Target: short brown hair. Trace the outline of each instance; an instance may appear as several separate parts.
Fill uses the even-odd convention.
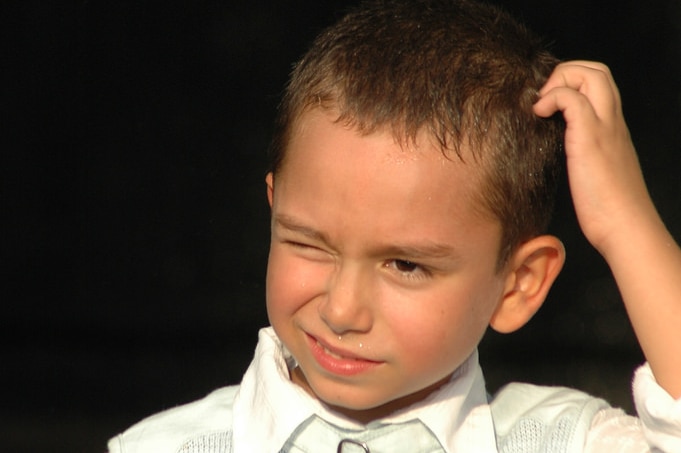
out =
[[[276,174],[285,160],[285,151],[296,121],[306,109],[321,108],[338,112],[338,119],[366,134],[388,126],[399,140],[414,140],[419,131],[425,130],[438,140],[443,152],[454,151],[463,160],[462,145],[471,150],[474,160],[483,164],[485,177],[479,200],[482,208],[501,222],[502,234],[498,263],[503,265],[518,245],[545,230],[550,220],[561,159],[563,124],[559,118],[541,119],[531,111],[538,90],[558,61],[548,52],[540,39],[497,7],[469,0],[376,0],[363,3],[317,37],[308,51],[295,66],[280,106],[277,127],[271,148],[271,170]]]

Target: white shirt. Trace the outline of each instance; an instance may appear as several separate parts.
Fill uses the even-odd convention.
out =
[[[240,385],[219,389],[201,400],[154,415],[142,421],[109,442],[110,452],[174,453],[189,440],[208,433],[224,440],[223,434],[231,430],[231,446],[234,453],[259,452],[277,452],[301,423],[314,414],[341,428],[360,429],[366,427],[330,409],[291,381],[289,371],[295,364],[271,328],[261,329],[255,356]],[[396,423],[419,419],[433,432],[446,452],[497,452],[495,431],[485,389],[483,376],[475,353],[457,370],[450,382],[424,400],[367,426],[379,423]],[[595,413],[586,438],[584,453],[625,453],[655,451],[681,453],[681,400],[674,400],[656,383],[649,366],[645,365],[637,370],[633,384],[634,398],[640,418],[629,416],[621,410],[608,407]]]
[[[234,416],[232,440],[235,452],[274,452],[278,451],[298,425],[314,414],[342,428],[363,428],[364,426],[333,411],[291,382],[288,370],[295,365],[272,329],[261,330],[255,357],[245,375],[234,403]],[[459,369],[449,383],[426,399],[379,421],[383,423],[403,422],[418,418],[433,432],[447,451],[496,452],[495,434],[481,370],[475,353]]]
[[[255,357],[244,378],[234,404],[234,420],[233,443],[235,452],[250,451],[277,451],[299,424],[313,413],[342,428],[362,428],[362,425],[335,412],[290,381],[289,369],[296,365],[271,328],[261,330]],[[432,430],[446,451],[496,452],[495,433],[477,353],[474,353],[457,371],[449,383],[424,400],[381,420],[381,423],[402,422],[418,418]],[[586,453],[650,451],[651,445],[665,452],[681,452],[681,400],[674,401],[656,382],[649,367],[645,364],[636,373],[633,387],[637,406],[641,419],[630,416],[620,409],[609,408],[599,411],[594,418],[584,451]]]

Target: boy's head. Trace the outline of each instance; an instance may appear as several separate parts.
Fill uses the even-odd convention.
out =
[[[425,131],[433,137],[447,156],[462,159],[471,165],[480,165],[485,175],[479,191],[479,205],[482,213],[499,220],[502,226],[502,238],[498,264],[500,268],[520,243],[544,231],[550,219],[560,159],[562,127],[561,121],[541,119],[534,115],[531,108],[538,90],[557,62],[544,48],[540,40],[498,8],[466,0],[417,0],[407,1],[380,0],[366,3],[320,34],[310,49],[295,67],[281,104],[277,130],[272,145],[272,170],[275,176],[285,162],[288,144],[302,114],[313,108],[333,112],[338,121],[367,134],[383,128],[389,129],[400,143],[412,142],[419,132]]]
[[[275,138],[273,172],[267,175],[268,198],[272,208],[272,233],[267,280],[267,304],[270,323],[299,366],[292,370],[291,379],[327,404],[360,421],[370,421],[421,400],[446,381],[473,352],[489,324],[499,331],[512,331],[524,324],[541,304],[562,264],[564,250],[556,238],[538,235],[547,222],[560,126],[534,117],[531,107],[535,94],[554,62],[525,31],[497,10],[458,0],[422,1],[378,1],[367,4],[321,35],[295,70],[282,105],[280,134]]]

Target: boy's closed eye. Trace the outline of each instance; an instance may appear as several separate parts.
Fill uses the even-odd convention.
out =
[[[288,247],[296,254],[306,259],[313,261],[327,261],[330,257],[331,254],[321,246],[307,241],[303,241],[295,239],[289,239],[285,238],[280,240],[282,244]]]

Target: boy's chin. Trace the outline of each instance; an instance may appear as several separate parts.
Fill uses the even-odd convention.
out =
[[[313,392],[314,397],[322,402],[330,409],[348,418],[361,423],[367,424],[373,421],[387,417],[399,411],[407,408],[426,399],[430,395],[450,380],[449,376],[434,384],[410,394],[392,399],[380,400],[376,400],[374,395],[370,398],[364,401],[356,397],[353,401],[332,401]]]

